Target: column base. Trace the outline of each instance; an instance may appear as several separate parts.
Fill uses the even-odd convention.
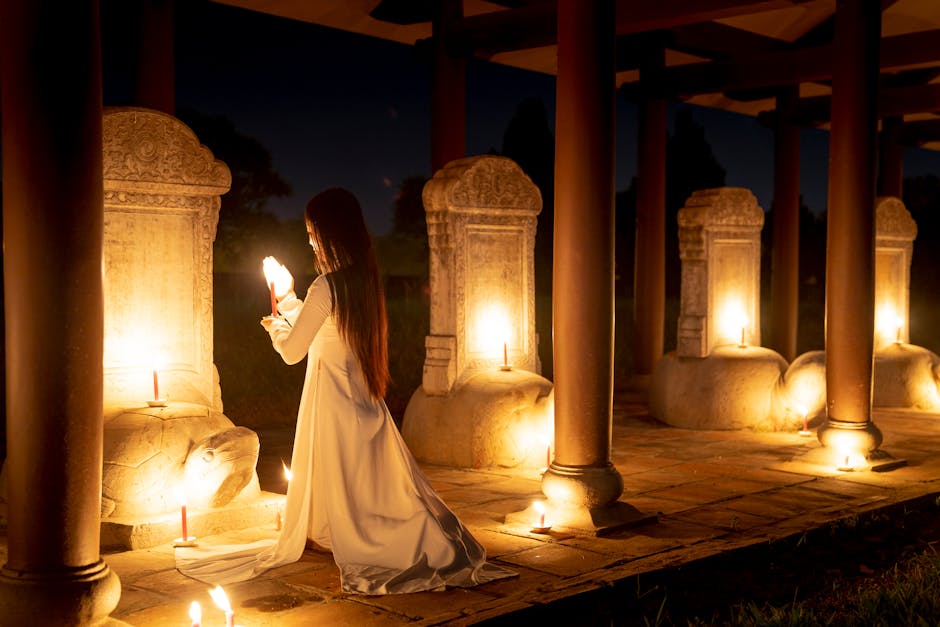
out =
[[[121,586],[118,577],[103,560],[89,566],[77,568],[63,567],[61,571],[40,573],[17,571],[4,566],[0,572],[0,613],[4,624],[19,625],[115,625],[121,623],[107,617],[116,608],[121,594]]]
[[[555,530],[602,536],[626,528],[655,521],[656,517],[641,512],[627,503],[618,500],[623,491],[622,476],[609,461],[604,467],[565,466],[554,461],[542,477],[542,491],[549,498],[545,504],[546,518]],[[535,512],[530,508],[524,511],[507,515],[506,523],[534,524]]]
[[[824,447],[833,451],[838,455],[845,455],[860,454],[867,457],[870,452],[878,450],[883,440],[883,436],[879,428],[870,420],[863,422],[853,422],[834,419],[829,417],[817,431],[818,440]]]

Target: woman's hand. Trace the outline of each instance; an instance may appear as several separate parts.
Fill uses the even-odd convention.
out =
[[[282,318],[274,316],[264,316],[260,322],[261,326],[269,333],[279,328],[289,329],[290,325]]]
[[[289,270],[273,256],[264,257],[263,264],[263,269],[267,282],[274,284],[275,297],[280,300],[294,289],[294,280]]]

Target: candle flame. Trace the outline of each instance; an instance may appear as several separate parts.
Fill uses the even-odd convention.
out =
[[[540,501],[535,501],[534,503],[533,501],[533,506],[536,511],[539,515],[541,515],[545,513],[545,508],[544,504]]]
[[[216,605],[223,611],[230,614],[233,611],[228,598],[221,586],[217,585],[215,588],[210,590],[209,593]]]
[[[283,473],[285,478],[289,483],[292,479],[293,474],[292,472],[283,460],[280,461],[282,461]]]
[[[181,506],[186,506],[186,495],[184,490],[178,488],[174,490],[174,495],[177,500]]]
[[[201,605],[197,601],[193,601],[190,606],[189,612],[189,616],[192,622],[195,624],[201,623],[202,617],[202,612]]]
[[[796,410],[801,417],[805,419],[806,418],[808,414],[808,410],[806,406],[802,404],[797,404],[795,407]]]
[[[264,275],[267,283],[271,283],[275,281],[280,265],[281,265],[276,258],[272,256],[268,256],[263,259],[262,266]]]

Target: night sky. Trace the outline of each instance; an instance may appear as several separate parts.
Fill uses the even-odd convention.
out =
[[[271,153],[274,167],[295,190],[291,197],[272,200],[267,207],[281,217],[299,217],[308,198],[328,186],[343,185],[359,196],[374,234],[386,233],[391,226],[391,209],[401,180],[412,175],[430,176],[429,155],[430,115],[430,68],[409,46],[199,0],[176,3],[176,106],[231,119],[239,132],[259,140]],[[555,77],[474,60],[468,65],[466,151],[471,155],[501,150],[503,133],[520,101],[531,96],[541,98],[553,127]],[[705,137],[727,174],[727,185],[749,187],[766,211],[772,200],[773,153],[772,133],[749,117],[694,106],[694,119],[705,128]],[[826,131],[803,130],[801,185],[806,205],[817,211],[825,208],[828,149]],[[617,190],[626,189],[636,170],[636,107],[617,96]],[[940,174],[940,153],[908,148],[905,157],[905,175]],[[108,69],[116,64],[105,49],[105,104],[120,104],[120,73]],[[670,127],[676,111],[682,104],[670,105]]]

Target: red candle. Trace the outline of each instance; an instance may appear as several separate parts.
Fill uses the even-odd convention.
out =
[[[547,445],[546,454],[546,468],[550,467],[551,461],[551,444]]]
[[[504,366],[508,366],[508,353],[507,344],[505,341],[503,344]]]
[[[271,316],[277,316],[277,300],[275,294],[275,287],[273,281],[269,283],[270,298],[271,304]]]
[[[543,510],[540,515],[539,527],[544,529],[545,525],[545,514]]]
[[[186,506],[185,502],[181,504],[181,526],[182,538],[185,542],[188,538],[187,519],[187,513]]]
[[[226,627],[235,627],[234,618],[234,611],[225,611],[226,623]]]
[[[154,400],[159,400],[159,391],[158,372],[155,367],[153,370],[153,390]]]

